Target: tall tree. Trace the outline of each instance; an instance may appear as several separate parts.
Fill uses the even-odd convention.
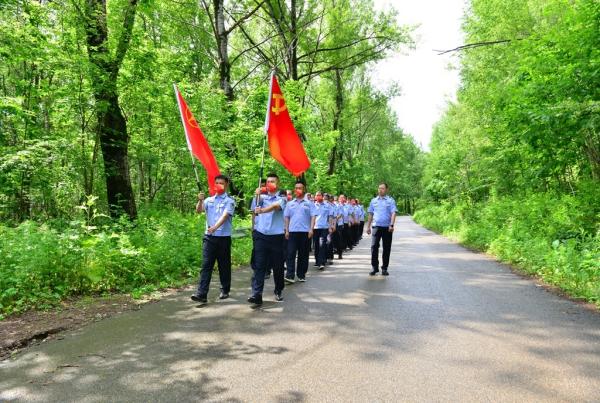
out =
[[[127,124],[119,104],[119,94],[117,83],[120,69],[129,48],[138,4],[138,0],[127,0],[124,6],[123,15],[119,29],[114,30],[119,33],[114,52],[110,48],[110,34],[107,9],[107,0],[86,0],[81,16],[85,25],[87,49],[90,62],[93,67],[91,78],[96,106],[97,126],[104,164],[104,173],[106,181],[107,199],[111,216],[116,217],[125,213],[133,220],[137,215],[135,198],[132,188],[129,169],[128,155],[129,135],[127,129]]]

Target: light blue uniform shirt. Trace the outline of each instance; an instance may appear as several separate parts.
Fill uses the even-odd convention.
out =
[[[273,195],[266,194],[268,195],[260,195],[259,207],[266,208],[273,204],[279,204],[282,210],[276,210],[266,213],[262,213],[256,216],[255,221],[255,230],[265,235],[279,235],[284,234],[283,210],[285,209],[286,201],[277,194]]]
[[[358,220],[362,222],[363,221],[365,221],[365,213],[364,208],[362,205],[358,205],[357,207],[358,215]]]
[[[213,236],[224,237],[231,236],[232,228],[232,218],[235,207],[235,201],[225,193],[220,195],[211,196],[204,200],[203,205],[206,215],[206,231],[210,227],[215,225],[226,211],[229,215],[225,222],[211,235]],[[208,235],[208,232],[204,233]]]
[[[343,221],[344,224],[348,224],[349,222],[349,208],[350,206],[346,203],[344,204],[340,204]]]
[[[343,219],[343,211],[342,207],[340,203],[336,203],[335,205],[334,203],[335,209],[335,213],[336,217],[339,216],[340,216],[338,220],[337,218],[337,225],[342,225],[344,224]]]
[[[287,203],[284,214],[284,217],[289,217],[289,232],[310,232],[311,216],[317,216],[314,203],[303,199],[299,201],[295,199]]]
[[[373,225],[380,227],[388,227],[391,223],[391,217],[394,212],[396,212],[396,204],[393,198],[387,196],[381,197],[377,196],[371,200],[368,210],[368,213],[373,214]]]
[[[319,203],[315,202],[314,207],[316,214],[315,229],[325,229],[329,228],[329,221],[330,217],[334,215],[332,210],[332,206],[326,202]]]
[[[357,211],[356,206],[354,206],[351,204],[350,203],[348,211],[349,215],[349,222],[356,223],[357,221]]]

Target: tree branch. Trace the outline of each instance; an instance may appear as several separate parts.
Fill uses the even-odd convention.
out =
[[[138,0],[129,0],[129,3],[124,15],[123,20],[123,30],[119,39],[115,55],[114,63],[117,71],[118,71],[127,52],[131,38],[134,25],[135,17],[137,6]]]
[[[438,55],[442,55],[448,53],[456,51],[459,51],[472,48],[480,47],[484,46],[488,46],[497,44],[508,43],[512,41],[511,39],[504,39],[506,40],[488,41],[480,42],[463,45],[449,50],[435,50],[433,51],[438,52]],[[519,38],[515,40],[522,40],[522,38]]]
[[[227,35],[233,31],[239,25],[243,22],[249,18],[260,9],[260,8],[264,2],[264,0],[260,2],[259,2],[253,10],[248,13],[238,20],[234,20],[234,24],[228,29],[225,32],[226,36]],[[232,15],[227,11],[226,11],[230,16],[233,19]]]

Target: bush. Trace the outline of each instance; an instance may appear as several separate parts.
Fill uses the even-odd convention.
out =
[[[586,188],[576,195],[531,194],[520,198],[498,198],[474,204],[463,203],[431,205],[419,210],[414,217],[416,221],[433,230],[449,236],[464,244],[492,254],[504,262],[514,264],[528,273],[537,275],[549,283],[556,285],[574,297],[582,298],[600,305],[600,206],[592,200],[600,200],[599,190],[595,188]]]
[[[184,284],[197,277],[201,263],[201,246],[204,229],[204,216],[183,215],[172,211],[144,211],[134,224],[125,220],[97,227],[89,226],[82,221],[37,223],[31,221],[25,222],[14,228],[0,225],[0,314],[16,313],[32,308],[47,308],[70,296],[109,292],[129,292],[135,296],[161,288]],[[251,237],[234,238],[232,250],[232,264],[237,265],[248,264],[251,248]],[[250,224],[236,218],[234,226],[238,227]]]

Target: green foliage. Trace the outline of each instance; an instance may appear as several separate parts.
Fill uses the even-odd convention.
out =
[[[600,96],[600,3],[594,0],[472,0],[464,25],[467,44],[501,40],[505,42],[466,49],[461,53],[462,85],[458,97],[435,127],[423,177],[424,207],[415,217],[424,224],[479,249],[491,252],[505,261],[516,264],[575,295],[597,302],[600,298],[599,241],[600,215],[600,116],[598,109]]]
[[[9,314],[31,308],[45,308],[57,304],[63,297],[108,292],[130,292],[135,296],[160,288],[181,285],[197,277],[201,263],[201,248],[204,220],[201,216],[184,215],[168,210],[146,210],[134,224],[126,220],[93,226],[83,221],[62,222],[57,220],[42,224],[28,220],[13,228],[0,225],[0,259],[2,266],[0,273],[0,313]],[[252,244],[249,236],[233,239],[232,262],[235,265],[248,264]],[[247,222],[236,220],[236,227],[247,226]],[[102,217],[96,217],[95,221],[102,221]]]
[[[450,236],[467,245],[491,253],[503,261],[516,265],[528,273],[538,275],[547,282],[558,286],[572,295],[600,304],[600,225],[590,225],[590,217],[595,217],[597,223],[600,216],[600,205],[588,204],[589,200],[600,200],[599,188],[586,188],[578,196],[551,194],[532,194],[522,198],[505,197],[472,204],[466,203],[431,205],[419,210],[415,215],[416,220],[427,227]]]

